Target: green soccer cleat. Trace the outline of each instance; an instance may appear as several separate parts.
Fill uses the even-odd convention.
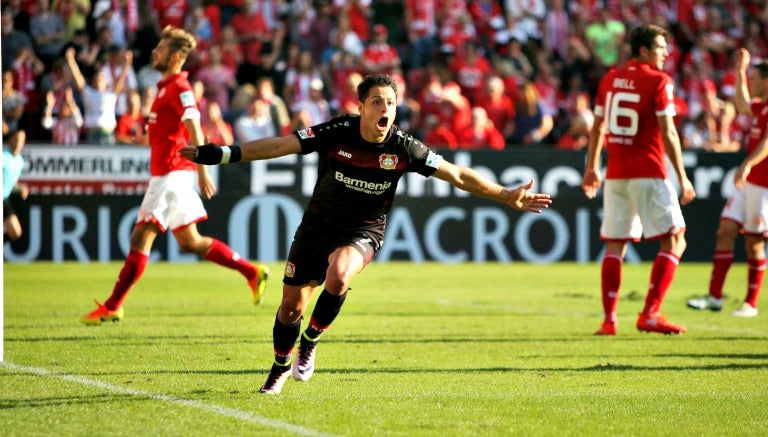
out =
[[[260,304],[263,298],[268,278],[269,278],[269,267],[265,265],[256,265],[257,273],[253,278],[248,281],[248,284],[252,292],[254,306]]]

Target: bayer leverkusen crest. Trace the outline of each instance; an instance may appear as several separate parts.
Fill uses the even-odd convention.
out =
[[[382,154],[379,158],[379,162],[380,168],[389,170],[393,170],[396,168],[398,161],[397,155],[391,154]]]

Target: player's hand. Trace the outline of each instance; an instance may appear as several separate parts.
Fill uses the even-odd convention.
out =
[[[509,198],[507,203],[514,208],[520,210],[537,213],[540,213],[542,209],[547,209],[552,202],[550,195],[532,192],[530,190],[533,186],[534,181],[532,179],[529,183],[522,185],[510,190]]]
[[[686,176],[681,182],[681,187],[682,193],[680,201],[682,205],[686,205],[695,199],[696,195],[695,191],[691,182]]]
[[[183,157],[199,164],[212,165],[220,164],[223,156],[222,148],[212,143],[209,143],[201,146],[186,146],[181,148],[179,152]]]
[[[734,183],[737,188],[742,188],[748,176],[751,172],[751,165],[747,162],[743,162],[737,169],[734,175]]]
[[[592,199],[596,196],[597,191],[600,187],[601,181],[599,173],[593,169],[587,169],[584,174],[582,184],[582,188],[587,198]]]
[[[738,71],[746,71],[750,63],[750,54],[748,50],[744,48],[740,48],[736,50],[734,58],[735,69]]]
[[[212,179],[206,170],[205,172],[198,172],[198,183],[201,195],[205,200],[212,198],[216,192],[216,187]]]

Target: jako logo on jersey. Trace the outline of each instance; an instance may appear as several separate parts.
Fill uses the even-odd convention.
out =
[[[388,170],[393,170],[396,168],[398,161],[397,155],[389,154],[382,154],[379,158],[379,162],[380,168]]]
[[[285,271],[285,276],[290,278],[294,277],[296,269],[295,265],[291,262],[286,262]]]
[[[338,155],[340,155],[346,158],[352,158],[352,154],[343,150],[339,150]]]
[[[313,138],[316,136],[315,135],[312,128],[304,128],[306,129],[302,129],[297,132],[300,138],[303,139]]]

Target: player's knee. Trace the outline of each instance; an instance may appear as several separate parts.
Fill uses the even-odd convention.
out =
[[[720,225],[717,230],[717,236],[716,234],[718,240],[724,242],[732,242],[736,239],[739,234],[739,228],[736,226]]]
[[[329,275],[326,279],[325,288],[328,292],[334,295],[340,295],[347,291],[350,285],[351,278],[344,275],[340,275],[335,274]]]
[[[196,249],[195,243],[194,245],[192,241],[186,240],[177,240],[178,244],[181,251],[189,253],[191,252],[195,252],[195,247]]]
[[[679,258],[684,253],[687,247],[687,242],[683,233],[677,235],[673,236],[672,241],[672,252],[676,254]]]

